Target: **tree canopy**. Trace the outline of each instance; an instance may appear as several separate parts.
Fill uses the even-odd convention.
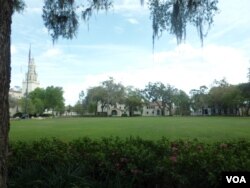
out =
[[[196,26],[201,43],[203,46],[203,41],[214,19],[215,14],[219,12],[217,6],[218,0],[148,0],[148,6],[151,13],[153,35],[152,33],[153,46],[155,42],[155,39],[160,37],[164,31],[167,31],[176,36],[177,44],[179,44],[186,40],[186,28],[188,24]],[[80,19],[87,21],[89,20],[94,11],[104,10],[107,11],[113,6],[113,0],[93,0],[85,1],[63,0],[45,0],[43,8],[43,15],[42,15],[45,25],[49,31],[53,41],[57,40],[60,37],[71,39],[76,36],[77,31]],[[141,4],[143,4],[145,0],[140,0]],[[15,0],[20,1],[22,0]]]

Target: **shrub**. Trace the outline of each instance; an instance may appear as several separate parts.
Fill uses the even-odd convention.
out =
[[[212,144],[202,143],[196,140],[192,141],[179,140],[175,141],[170,141],[165,138],[157,141],[144,140],[140,138],[133,138],[121,139],[117,137],[111,137],[98,140],[94,140],[87,138],[83,138],[66,143],[56,139],[45,139],[30,143],[20,142],[12,143],[10,148],[12,152],[8,162],[9,166],[9,179],[8,186],[17,188],[20,187],[35,187],[39,188],[56,187],[121,187],[127,188],[131,187],[205,187],[219,187],[220,183],[220,176],[222,171],[250,171],[250,143],[245,141],[230,141],[222,143],[214,143]]]

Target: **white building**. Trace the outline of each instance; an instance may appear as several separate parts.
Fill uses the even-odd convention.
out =
[[[23,80],[22,87],[22,95],[24,96],[32,91],[39,87],[40,83],[39,83],[37,78],[38,76],[37,72],[36,71],[36,67],[35,63],[34,58],[31,58],[31,50],[29,50],[29,55],[28,66],[28,70],[25,76],[25,79]]]
[[[12,116],[16,113],[19,112],[20,108],[18,101],[19,100],[22,98],[22,89],[18,86],[14,86],[16,87],[10,88],[9,93],[9,97],[10,103],[9,110],[10,116]]]
[[[162,109],[160,108],[161,104],[162,103],[158,104],[155,102],[151,102],[148,104],[143,106],[142,115],[143,116],[162,116]],[[165,116],[169,116],[170,114],[168,110],[167,109],[166,107],[165,109],[165,113],[164,111]]]
[[[23,97],[22,93],[22,89],[18,86],[14,86],[16,87],[10,88],[9,93],[10,96],[16,99],[21,99]]]
[[[11,98],[17,101],[21,99],[21,98],[26,96],[26,93],[29,93],[39,87],[40,83],[39,85],[38,78],[37,80],[38,75],[36,71],[36,67],[35,65],[34,58],[31,58],[31,49],[29,50],[28,61],[28,70],[26,74],[25,73],[25,78],[22,83],[22,88],[18,86],[14,86],[16,87],[10,89],[9,94],[10,98]],[[12,116],[16,113],[21,111],[21,107],[19,106],[18,102],[16,102],[16,106],[15,107],[11,106],[9,110],[10,110],[10,116]]]
[[[121,116],[125,114],[128,116],[129,116],[129,112],[125,104],[120,104],[105,106],[102,110],[101,104],[102,103],[98,102],[97,109],[97,113],[101,114],[101,113],[105,114],[106,112],[107,116]],[[136,111],[133,113],[134,115],[149,116],[162,116],[162,111],[158,104],[154,102],[151,102],[148,104],[143,105],[142,110],[140,111]],[[170,114],[166,107],[165,110],[165,116],[169,116]]]
[[[123,116],[121,115],[126,114],[128,115],[128,113],[126,109],[124,104],[119,104],[106,106],[102,109],[101,103],[99,102],[98,101],[97,108],[97,113],[106,113],[108,117],[109,116]]]

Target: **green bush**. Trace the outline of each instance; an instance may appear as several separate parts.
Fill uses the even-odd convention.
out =
[[[90,187],[106,187],[123,188],[165,187],[220,187],[221,171],[250,171],[250,143],[245,141],[231,141],[224,143],[214,143],[212,144],[202,143],[196,140],[192,141],[179,140],[175,141],[170,141],[165,138],[157,141],[151,141],[138,138],[132,138],[123,139],[111,137],[98,140],[93,140],[88,138],[84,138],[66,143],[56,139],[48,140],[46,139],[30,143],[20,142],[12,143],[10,149],[12,153],[8,160],[9,168],[9,179],[8,186],[17,188],[26,187],[46,188],[53,187],[63,188]]]

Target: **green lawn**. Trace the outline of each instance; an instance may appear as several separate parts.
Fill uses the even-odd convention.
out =
[[[153,139],[151,140],[159,139],[164,136],[170,139],[194,139],[196,138],[202,141],[211,142],[232,139],[246,139],[250,141],[250,118],[234,117],[157,117],[137,117],[135,118],[59,118],[39,120],[29,120],[11,121],[10,137],[10,141],[15,141],[19,140],[28,141],[43,138],[48,138],[55,137],[66,141],[86,136],[94,139],[103,137],[118,136],[123,138],[131,136],[139,136],[146,139]]]

